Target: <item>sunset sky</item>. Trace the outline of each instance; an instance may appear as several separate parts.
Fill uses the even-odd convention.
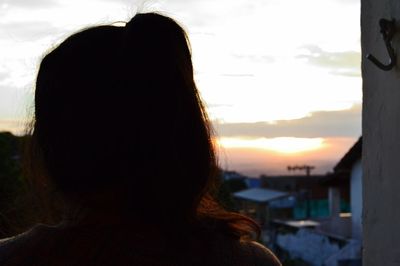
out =
[[[176,19],[188,31],[192,47],[196,82],[206,104],[218,136],[220,164],[224,168],[255,176],[262,174],[287,174],[286,165],[307,164],[316,166],[314,173],[328,172],[361,135],[361,103],[362,99],[360,65],[360,5],[359,0],[195,0],[156,0],[152,1],[104,0],[70,0],[66,1],[48,0],[0,0],[0,131],[5,130],[21,133],[27,120],[31,117],[33,84],[39,61],[43,54],[73,32],[83,27],[120,21],[126,21],[138,11],[159,11]]]

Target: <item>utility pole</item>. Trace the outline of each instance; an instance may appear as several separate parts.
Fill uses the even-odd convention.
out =
[[[287,166],[287,170],[290,171],[294,171],[299,170],[303,171],[304,169],[306,172],[306,176],[310,176],[311,175],[311,171],[315,169],[315,166],[305,165],[300,165],[302,166],[296,165],[292,166]]]

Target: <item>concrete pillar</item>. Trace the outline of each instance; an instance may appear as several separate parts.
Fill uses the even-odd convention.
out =
[[[329,206],[330,216],[333,217],[339,217],[340,215],[340,191],[338,188],[334,187],[330,187],[329,190]]]
[[[400,56],[400,34],[399,30],[400,14],[400,0],[361,0],[361,27],[363,94],[363,157],[362,161],[363,175],[363,265],[370,266],[384,265],[389,266],[400,266],[400,213],[399,209],[400,199],[400,66],[399,62]],[[397,31],[393,41],[393,45],[397,58],[396,67],[389,71],[381,70],[365,58],[369,52],[386,64],[389,60],[387,51],[381,36],[378,21],[382,18],[397,20]]]
[[[351,173],[351,182],[350,180],[351,188],[350,192],[351,198],[351,209],[352,217],[351,215],[352,223],[352,238],[358,240],[362,240],[362,182],[362,177],[361,160],[356,162],[353,166]]]

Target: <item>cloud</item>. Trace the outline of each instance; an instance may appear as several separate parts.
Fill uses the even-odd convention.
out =
[[[337,2],[341,4],[348,5],[354,5],[354,4],[359,6],[360,4],[360,0],[334,0]]]
[[[303,59],[307,60],[309,64],[330,69],[331,73],[337,75],[351,76],[355,76],[359,77],[361,74],[360,70],[361,62],[361,56],[360,52],[353,51],[337,52],[328,52],[323,50],[317,46],[312,45],[308,45],[301,48],[304,49],[308,52],[305,54],[298,55],[297,58]]]
[[[140,2],[144,2],[144,7],[153,5],[158,7],[156,10],[164,11],[166,15],[170,15],[187,26],[191,30],[214,28],[223,28],[235,21],[244,17],[247,18],[260,10],[270,5],[269,1],[257,1],[237,0],[233,1],[227,0],[221,0],[217,1],[211,0],[204,0],[200,1],[192,0],[170,0],[166,1],[148,0],[137,0]]]
[[[54,36],[55,35],[63,32],[63,30],[56,27],[50,22],[40,21],[24,21],[22,22],[10,22],[0,23],[0,27],[3,29],[0,33],[0,39],[12,39],[18,41],[30,41],[30,42],[50,36]]]
[[[27,90],[16,87],[12,85],[7,82],[2,83],[4,84],[0,84],[0,119],[7,120],[14,120],[21,119],[27,115],[27,112],[33,98],[31,93]]]
[[[251,123],[221,123],[217,121],[214,121],[214,126],[219,137],[237,137],[258,138],[262,137],[267,138],[283,137],[314,138],[319,137],[323,138],[330,137],[358,137],[361,133],[361,105],[355,105],[352,109],[340,111],[331,111],[315,112],[311,114],[311,116],[300,119],[290,120],[281,120],[274,123],[261,122]]]
[[[275,57],[270,55],[264,55],[246,54],[232,54],[233,57],[237,59],[241,59],[255,62],[260,63],[271,63],[275,62]]]
[[[224,74],[220,74],[220,76],[227,77],[240,77],[238,78],[245,77],[254,77],[254,74],[250,74],[242,73],[241,74],[235,73],[222,73]]]
[[[5,82],[9,77],[10,76],[8,72],[6,72],[0,71],[0,84]]]
[[[8,0],[4,0],[2,4],[2,6],[7,8],[11,7],[28,8],[30,9],[35,8],[33,9],[40,8],[47,8],[56,6],[59,4],[58,1],[54,0]]]

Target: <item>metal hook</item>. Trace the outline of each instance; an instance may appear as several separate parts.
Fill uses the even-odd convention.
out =
[[[387,49],[390,59],[388,64],[386,65],[382,63],[374,56],[371,54],[367,54],[366,58],[373,62],[377,67],[385,71],[389,71],[390,70],[395,66],[396,62],[396,55],[391,42],[396,30],[395,27],[395,21],[393,18],[391,21],[384,19],[380,19],[379,23],[380,27],[380,33],[381,33]]]

